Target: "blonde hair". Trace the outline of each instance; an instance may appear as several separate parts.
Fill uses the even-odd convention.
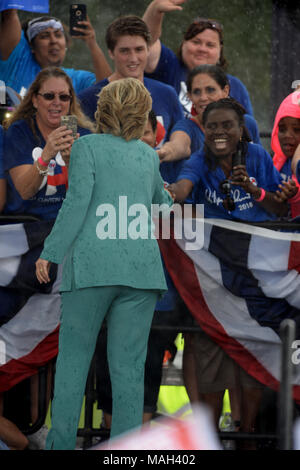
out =
[[[3,127],[6,129],[15,122],[22,119],[28,122],[33,133],[36,134],[34,120],[36,114],[36,110],[33,104],[33,97],[38,94],[44,82],[50,78],[54,77],[57,78],[61,78],[65,80],[68,86],[71,97],[69,113],[77,116],[78,126],[95,132],[95,126],[83,112],[77,99],[73,86],[72,81],[68,75],[63,70],[58,67],[46,67],[39,72],[24,98],[11,116],[3,123]]]
[[[145,126],[147,122],[148,116],[152,106],[152,100],[150,94],[141,81],[134,78],[124,78],[112,82],[103,88],[98,96],[97,110],[95,116],[97,128],[97,132],[103,133],[107,133],[122,137],[127,141],[134,139],[140,139],[143,135]]]

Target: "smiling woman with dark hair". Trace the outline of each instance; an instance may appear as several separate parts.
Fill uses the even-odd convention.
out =
[[[205,208],[205,217],[215,217],[240,220],[257,221],[271,220],[287,212],[287,204],[278,197],[278,187],[281,182],[281,178],[274,166],[270,155],[259,145],[247,142],[247,136],[245,132],[244,111],[236,101],[229,98],[225,98],[208,105],[203,114],[203,122],[205,137],[205,146],[203,150],[195,153],[185,163],[175,184],[169,186],[174,191],[178,200],[185,200],[194,188],[193,195],[193,202],[203,204]],[[233,204],[229,208],[226,203],[230,198]],[[239,157],[239,162],[235,162],[235,157]]]
[[[230,93],[230,87],[227,75],[220,66],[209,64],[197,66],[188,73],[186,84],[188,96],[192,101],[193,117],[178,120],[173,128],[168,142],[164,143],[158,152],[161,162],[177,162],[173,164],[178,173],[182,164],[178,161],[189,157],[191,153],[201,149],[204,143],[203,114],[208,104],[217,100],[228,97]],[[260,144],[259,131],[256,122],[252,116],[244,114],[245,123],[249,136],[254,143]]]
[[[198,17],[193,20],[184,33],[180,47],[178,56],[170,49],[160,42],[160,38],[162,30],[163,20],[165,13],[169,12],[182,10],[182,5],[188,0],[152,0],[148,6],[144,14],[143,18],[149,29],[151,34],[152,40],[146,71],[151,77],[173,86],[178,94],[185,111],[188,115],[191,111],[191,102],[186,93],[185,83],[188,72],[199,65],[206,64],[218,65],[225,70],[227,62],[224,56],[223,26],[217,21],[213,19]],[[249,95],[245,86],[237,77],[227,74],[230,85],[231,96],[243,105],[249,115],[253,115],[252,107]]]
[[[191,200],[194,204],[204,204],[204,218],[227,219],[254,222],[272,220],[287,212],[287,204],[278,197],[278,187],[281,182],[280,175],[274,166],[270,156],[261,145],[251,143],[245,130],[244,111],[240,104],[228,97],[211,103],[205,109],[202,116],[205,138],[205,144],[203,149],[194,153],[184,165],[176,183],[170,185],[170,189],[175,193],[177,200],[185,200],[193,189]],[[240,432],[253,432],[263,386],[255,380],[231,359],[203,330],[202,331],[191,335],[188,339],[190,361],[194,368],[196,379],[191,388],[193,401],[201,401],[212,408],[216,429],[222,411],[224,391],[230,389],[231,407],[234,419],[240,419]]]

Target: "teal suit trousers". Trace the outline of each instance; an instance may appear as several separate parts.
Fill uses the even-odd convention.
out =
[[[52,405],[51,422],[51,428],[47,438],[46,449],[71,450],[75,449],[78,425],[81,411],[87,378],[97,339],[103,321],[106,316],[108,341],[107,350],[112,387],[113,408],[112,415],[111,438],[119,435],[134,428],[138,428],[142,423],[144,395],[144,370],[149,332],[159,292],[152,290],[136,289],[124,286],[105,286],[74,290],[62,293],[62,314],[59,339],[59,350],[56,367],[54,397]]]

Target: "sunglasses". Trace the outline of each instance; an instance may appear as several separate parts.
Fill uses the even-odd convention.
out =
[[[45,93],[37,93],[37,95],[39,95],[43,97],[46,101],[52,101],[54,100],[56,95],[57,95],[60,101],[64,102],[68,102],[71,100],[72,96],[68,94],[58,94],[51,92]]]
[[[208,25],[210,28],[215,29],[218,31],[223,32],[223,25],[220,23],[214,20],[207,19],[207,18],[198,17],[194,19],[192,24]]]

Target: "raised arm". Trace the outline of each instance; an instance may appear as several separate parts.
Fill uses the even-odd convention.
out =
[[[97,43],[95,31],[88,17],[86,21],[81,21],[80,24],[86,28],[73,28],[83,34],[80,36],[73,36],[74,39],[78,38],[83,40],[86,44],[90,51],[91,56],[94,70],[96,77],[97,81],[101,81],[111,75],[112,71],[110,66],[102,50]]]
[[[143,19],[147,25],[152,39],[150,47],[150,51],[146,68],[145,72],[149,73],[153,72],[156,68],[160,57],[161,51],[161,44],[160,39],[162,31],[162,27],[164,15],[167,12],[182,10],[181,5],[188,0],[153,0],[148,6],[143,16]]]
[[[21,34],[22,30],[17,10],[13,9],[2,11],[1,16],[0,41],[0,46],[1,60],[7,60],[12,52],[19,42],[21,38]]]

